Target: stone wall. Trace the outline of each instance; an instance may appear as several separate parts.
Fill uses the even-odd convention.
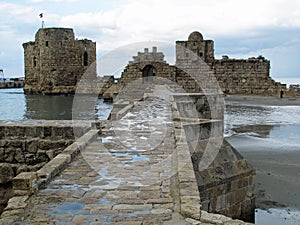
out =
[[[214,42],[210,40],[204,40],[202,35],[198,32],[192,32],[187,41],[176,41],[176,67],[183,69],[181,65],[196,61],[202,61],[207,64],[212,72],[211,75],[211,79],[217,79],[222,90],[226,94],[235,94],[258,95],[271,95],[275,96],[278,95],[278,89],[281,89],[281,85],[279,82],[275,82],[270,76],[270,61],[267,60],[260,56],[256,58],[242,59],[231,59],[227,56],[223,56],[222,59],[215,59],[214,54]]]
[[[23,172],[29,172],[36,171],[42,167],[65,149],[65,148],[73,143],[75,139],[74,132],[76,132],[76,136],[83,135],[86,131],[90,129],[90,124],[82,122],[62,121],[0,121],[0,213],[4,207],[5,208],[7,201],[13,195],[12,188],[12,181],[14,177]]]
[[[114,77],[112,76],[105,76],[103,77],[92,78],[86,77],[88,78],[81,79],[77,86],[76,93],[77,94],[97,94],[101,96],[114,84]]]
[[[270,61],[264,59],[256,58],[250,58],[246,60],[242,59],[239,60],[235,59],[230,59],[225,56],[220,60],[216,60],[211,64],[211,68],[218,81],[220,86],[225,94],[235,94],[258,95],[277,95],[278,89],[280,87],[280,83],[276,82],[271,78],[269,74],[270,68]]]
[[[295,83],[294,85],[290,85],[288,89],[285,87],[283,87],[283,97],[287,96],[289,97],[298,96],[299,98],[300,94],[300,85],[298,84],[296,85]],[[280,95],[279,93],[280,89],[278,92],[278,96]]]
[[[201,209],[213,213],[219,213],[237,219],[243,219],[251,222],[254,220],[255,200],[254,191],[255,169],[223,138],[224,121],[223,120],[224,112],[222,106],[222,95],[206,95],[198,93],[200,94],[185,95],[178,94],[173,96],[174,102],[173,107],[173,118],[177,121],[181,121],[181,125],[184,131],[184,139],[187,144],[192,162],[200,197],[201,205]]]
[[[36,34],[34,42],[28,42],[23,44],[24,52],[25,76],[25,84],[24,91],[28,93],[64,94],[69,93],[74,93],[78,82],[83,74],[87,71],[91,76],[96,77],[96,43],[86,39],[80,40],[75,39],[73,30],[68,28],[41,28]]]

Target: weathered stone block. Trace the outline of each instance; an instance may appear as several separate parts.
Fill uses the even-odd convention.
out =
[[[14,175],[13,169],[11,165],[7,163],[0,163],[0,184],[4,184],[9,182],[13,179]]]
[[[7,148],[6,147],[4,154],[4,161],[9,163],[13,162],[15,153],[15,149],[11,147]]]
[[[17,163],[24,163],[25,161],[25,157],[23,152],[21,148],[16,148],[15,150],[15,154],[14,158]]]
[[[27,205],[26,200],[27,202],[28,196],[16,196],[18,197],[14,197],[9,200],[8,203],[7,208],[6,206],[5,211],[20,209],[24,209]]]
[[[36,172],[25,172],[21,173],[14,178],[13,179],[13,189],[16,190],[31,190],[34,188],[35,188],[37,181],[37,176]]]
[[[26,142],[26,150],[30,153],[36,153],[38,149],[38,139],[33,139]]]

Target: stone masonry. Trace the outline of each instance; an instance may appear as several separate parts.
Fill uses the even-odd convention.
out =
[[[23,173],[34,172],[41,168],[60,153],[68,146],[74,142],[74,128],[76,128],[76,135],[81,135],[89,129],[89,125],[73,121],[39,121],[1,121],[0,124],[0,213],[6,205],[9,198],[13,196],[12,183],[13,179]]]
[[[126,66],[117,85],[113,85],[104,95],[105,99],[113,98],[117,95],[116,92],[126,85],[134,80],[141,78],[146,80],[156,76],[168,79],[176,83],[189,93],[197,93],[203,91],[203,88],[208,89],[214,89],[220,87],[220,90],[227,94],[262,95],[279,96],[280,89],[284,89],[287,94],[291,95],[283,84],[274,81],[270,76],[270,61],[261,56],[247,59],[231,59],[227,56],[223,56],[222,59],[215,59],[214,52],[214,42],[211,40],[204,40],[202,35],[198,32],[192,32],[186,41],[176,41],[176,65],[169,65],[164,59],[164,53],[158,52],[155,46],[150,53],[148,48],[134,56],[132,61]],[[198,74],[199,80],[187,73],[191,62],[197,62],[201,64],[201,69]]]
[[[34,43],[31,41],[23,44],[24,52],[25,76],[25,84],[24,91],[27,93],[63,94],[75,93],[77,83],[81,78],[84,73],[88,73],[88,76],[96,78],[96,43],[86,39],[80,40],[75,39],[73,30],[69,28],[40,28],[36,34]]]

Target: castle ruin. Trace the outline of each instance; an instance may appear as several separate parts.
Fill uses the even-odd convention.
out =
[[[204,40],[202,34],[198,32],[194,32],[189,35],[188,40],[184,41],[176,41],[176,65],[170,65],[164,61],[164,56],[162,52],[157,52],[157,48],[153,46],[153,51],[150,53],[147,47],[143,52],[139,52],[138,55],[133,57],[133,61],[129,62],[122,74],[119,82],[120,88],[136,79],[153,76],[157,76],[165,78],[177,83],[189,93],[203,92],[203,89],[213,90],[212,79],[216,79],[221,90],[226,94],[262,95],[277,96],[283,86],[278,82],[275,82],[270,76],[270,61],[261,56],[256,58],[242,59],[231,59],[227,56],[223,56],[222,59],[215,59],[214,52],[214,42],[211,40]],[[197,81],[183,70],[189,67],[190,63],[199,59],[203,65],[203,70],[199,76],[201,79],[201,88],[197,85]],[[105,96],[109,97],[109,92]]]
[[[25,84],[24,89],[25,93],[66,94],[75,93],[77,83],[88,68],[89,68],[89,75],[96,77],[96,64],[92,64],[96,61],[96,43],[88,39],[80,40],[75,39],[73,30],[69,28],[42,28],[36,33],[34,42],[28,42],[23,44],[24,51],[25,71]]]
[[[199,57],[209,67],[211,76],[217,79],[219,85],[222,91],[226,94],[265,95],[276,96],[282,88],[286,88],[285,86],[273,80],[270,76],[270,61],[261,56],[256,58],[254,57],[247,59],[231,59],[227,56],[223,56],[222,59],[215,59],[214,52],[214,41],[204,39],[201,33],[196,31],[191,33],[186,41],[176,41],[176,65],[169,65],[164,59],[164,54],[160,52],[154,47],[152,53],[147,49],[143,52],[133,57],[133,61],[129,62],[122,74],[117,88],[113,87],[114,91],[119,88],[136,79],[148,77],[150,74],[168,79],[177,83],[181,86],[188,92],[197,92],[202,91],[192,78],[179,68]],[[29,93],[60,94],[66,94],[75,93],[76,87],[82,76],[88,68],[89,78],[95,79],[96,87],[90,87],[88,91],[99,87],[99,82],[101,87],[100,94],[103,94],[113,83],[113,79],[100,78],[96,76],[96,43],[88,39],[80,40],[75,39],[73,30],[69,28],[41,28],[36,34],[34,42],[28,42],[23,44],[24,50],[25,72],[25,83],[24,92]],[[209,85],[210,76],[202,81],[202,88]],[[105,98],[110,98],[109,90]],[[104,84],[108,79],[109,83]]]

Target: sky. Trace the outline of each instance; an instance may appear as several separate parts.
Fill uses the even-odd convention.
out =
[[[300,78],[300,0],[203,0],[48,0],[9,0],[0,2],[0,69],[4,70],[5,76],[10,77],[24,76],[24,63],[22,42],[34,41],[35,34],[41,26],[41,20],[38,15],[43,12],[45,27],[68,27],[73,28],[77,39],[86,38],[96,41],[98,57],[119,47],[139,42],[155,41],[173,43],[177,40],[187,40],[189,34],[194,31],[200,31],[206,40],[215,40],[215,57],[220,59],[223,55],[227,55],[231,58],[247,58],[262,55],[271,61],[271,76],[276,79],[289,77]]]

